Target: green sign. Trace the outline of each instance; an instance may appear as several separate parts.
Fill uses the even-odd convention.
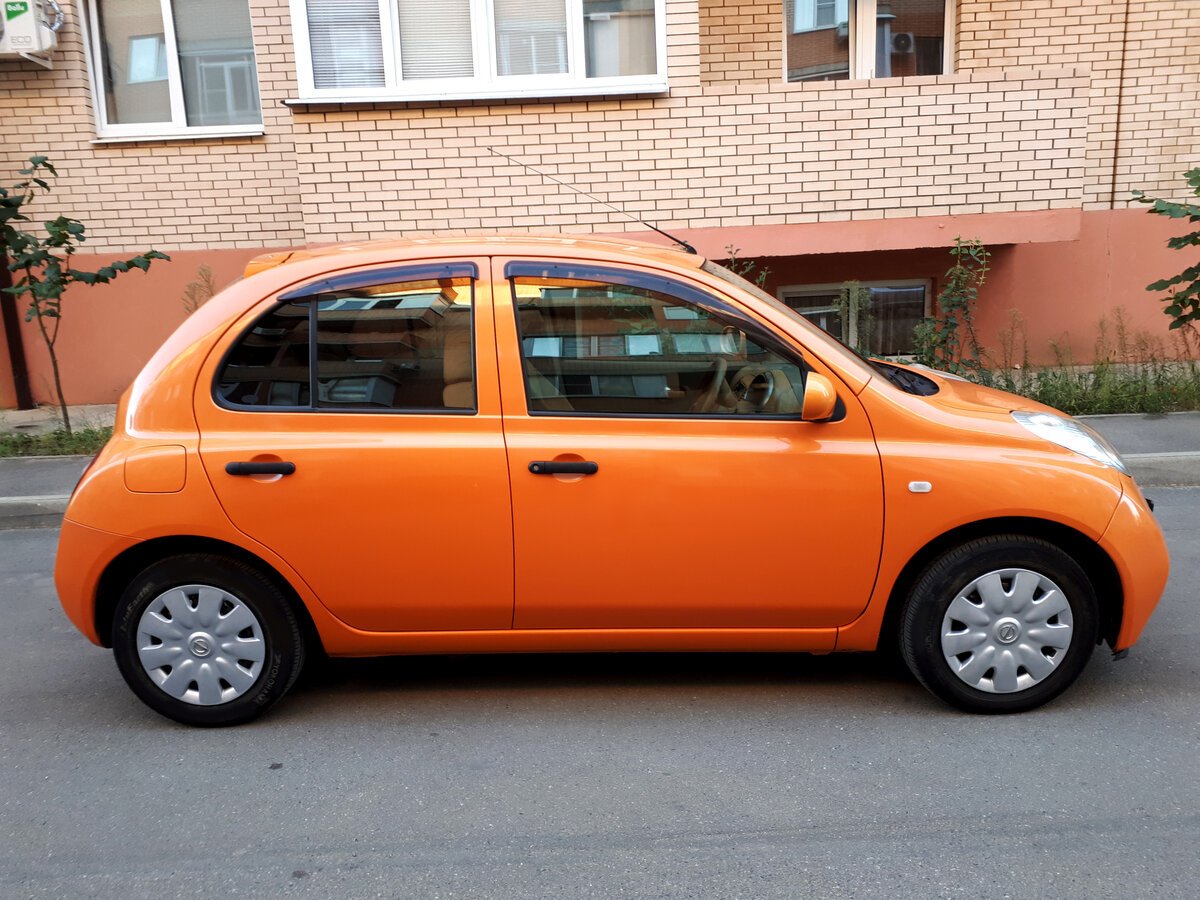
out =
[[[26,0],[6,0],[5,7],[6,19],[11,20],[29,11],[30,3]]]

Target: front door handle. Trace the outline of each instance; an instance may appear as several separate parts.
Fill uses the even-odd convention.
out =
[[[590,461],[531,461],[528,468],[531,473],[537,475],[571,474],[586,475],[592,475],[598,473],[598,463]]]
[[[292,475],[296,469],[295,463],[286,461],[274,462],[260,462],[239,461],[227,463],[225,467],[227,474],[235,476],[274,475]]]

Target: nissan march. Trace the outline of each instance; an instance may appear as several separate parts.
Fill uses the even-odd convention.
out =
[[[1086,425],[1025,399],[911,367],[865,361],[758,288],[697,255],[648,245],[587,239],[494,237],[395,242],[276,254],[251,262],[247,275],[188,318],[153,357],[121,400],[115,434],[84,475],[67,508],[55,577],[66,614],[93,643],[111,648],[125,681],[148,706],[182,723],[216,725],[248,721],[282,698],[309,655],[356,656],[427,653],[656,650],[867,651],[894,640],[915,677],[941,699],[967,710],[1007,713],[1039,706],[1072,684],[1100,641],[1121,653],[1136,642],[1164,588],[1169,564],[1161,532],[1119,456]]]

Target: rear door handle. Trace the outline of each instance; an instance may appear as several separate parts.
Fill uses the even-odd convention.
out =
[[[590,461],[566,462],[554,461],[531,461],[528,468],[531,473],[537,475],[569,474],[592,475],[598,473],[598,463]]]
[[[227,474],[235,476],[270,475],[292,475],[296,469],[295,463],[286,461],[276,462],[257,462],[240,461],[227,463],[225,467]]]

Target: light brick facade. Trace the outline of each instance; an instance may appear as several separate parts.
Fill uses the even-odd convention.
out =
[[[493,147],[667,227],[702,228],[1126,205],[1132,187],[1172,194],[1200,144],[1200,20],[1192,2],[1069,3],[1064,0],[959,3],[955,74],[863,81],[784,83],[782,0],[668,0],[669,96],[651,98],[402,104],[370,106],[284,106],[297,95],[288,6],[283,0],[250,0],[265,127],[264,137],[96,144],[81,38],[78,3],[71,3],[53,73],[24,62],[0,61],[0,171],[12,171],[29,153],[47,153],[63,170],[56,202],[89,224],[92,250],[231,248],[364,239],[397,232],[496,229],[624,230],[628,219],[493,155]]]

